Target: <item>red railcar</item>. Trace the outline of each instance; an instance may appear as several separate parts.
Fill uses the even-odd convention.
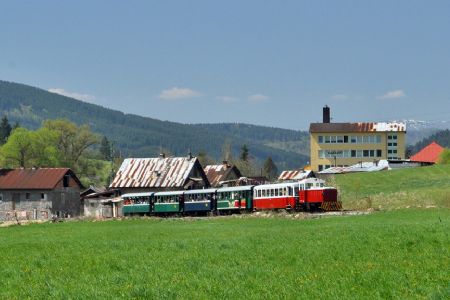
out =
[[[330,187],[326,187],[323,180],[315,178],[310,178],[295,182],[262,185],[254,187],[253,200],[253,208],[257,210],[268,209],[280,209],[313,210],[317,209],[330,210],[336,210],[341,209],[341,205],[337,198],[337,189]]]

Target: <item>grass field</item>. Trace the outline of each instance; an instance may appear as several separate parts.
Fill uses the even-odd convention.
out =
[[[450,208],[450,165],[436,165],[427,167],[395,170],[369,173],[354,173],[337,175],[330,179],[330,184],[338,187],[339,193],[345,209],[363,209],[367,208],[386,209],[392,209],[410,207],[423,207],[432,206]]]
[[[48,223],[0,228],[0,299],[47,298],[201,298],[255,299],[266,298],[326,299],[347,298],[361,299],[374,298],[445,298],[450,296],[449,254],[450,209],[409,209],[374,213],[369,215],[300,220],[281,218],[258,218],[253,216],[192,219],[138,219],[121,221]]]

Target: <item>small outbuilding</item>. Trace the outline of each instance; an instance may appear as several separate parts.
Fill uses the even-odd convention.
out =
[[[0,221],[27,219],[48,219],[54,216],[62,218],[80,216],[80,192],[83,186],[73,171],[67,168],[36,168],[26,169],[22,168],[20,169],[0,169]]]

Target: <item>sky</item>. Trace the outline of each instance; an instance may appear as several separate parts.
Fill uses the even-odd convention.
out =
[[[234,0],[220,1],[170,1],[50,1],[0,1],[0,79],[27,84],[110,108],[163,120],[187,123],[208,123],[239,122],[293,129],[307,130],[310,122],[321,122],[323,105],[331,106],[332,122],[385,121],[408,119],[438,121],[450,119],[450,1],[259,1]]]

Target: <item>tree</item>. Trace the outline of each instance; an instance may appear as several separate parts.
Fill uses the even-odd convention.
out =
[[[197,157],[202,167],[204,167],[208,165],[212,165],[216,164],[216,163],[213,158],[212,158],[208,155],[206,151],[202,150],[201,149],[199,153],[198,151]]]
[[[100,149],[99,149],[102,159],[109,161],[111,160],[112,156],[112,149],[111,144],[106,136],[103,136],[103,137],[100,144]]]
[[[233,159],[232,154],[232,147],[231,143],[229,139],[226,139],[224,142],[223,146],[222,144],[222,161],[226,161],[230,163],[232,163]]]
[[[239,160],[235,162],[236,167],[238,168],[243,176],[250,176],[255,175],[256,171],[256,168],[254,163],[254,159],[250,156],[250,152],[249,149],[245,143],[241,148],[241,152],[239,156]]]
[[[24,128],[18,128],[13,130],[7,142],[2,147],[0,152],[2,161],[5,166],[13,168],[16,167],[30,167],[34,166],[49,167],[57,167],[60,163],[56,145],[57,141],[57,137],[55,133],[47,129],[42,128],[36,131],[30,131]]]
[[[243,146],[242,144],[240,156],[240,160],[245,161],[245,162],[249,160],[249,150],[246,144],[244,144]]]
[[[57,146],[60,157],[60,162],[65,166],[77,170],[79,160],[89,147],[99,143],[99,139],[96,134],[92,133],[88,125],[83,125],[79,126],[67,120],[59,119],[55,120],[47,120],[43,122],[43,128],[45,128],[56,132],[57,136]]]
[[[439,163],[442,164],[450,164],[450,149],[444,149],[444,150],[441,154],[439,158]]]
[[[5,144],[7,140],[11,133],[12,129],[11,125],[10,124],[6,115],[2,118],[2,119],[0,123],[0,145],[1,145]]]
[[[4,165],[8,167],[27,167],[33,165],[33,142],[32,133],[26,129],[22,128],[15,129],[10,136],[7,143],[1,147],[1,154],[2,160]]]
[[[278,173],[278,169],[277,167],[270,156],[269,156],[264,163],[263,170],[265,176],[271,181],[277,178]]]

